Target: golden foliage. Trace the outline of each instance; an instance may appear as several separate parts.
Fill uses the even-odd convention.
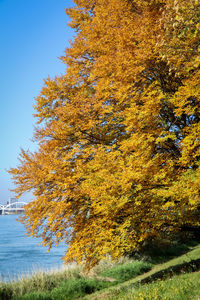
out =
[[[35,105],[38,127],[35,132],[35,139],[39,145],[38,151],[31,153],[22,150],[19,166],[10,170],[17,187],[16,192],[18,196],[27,191],[33,191],[35,200],[27,205],[23,221],[29,233],[43,238],[43,243],[50,246],[64,240],[68,246],[65,261],[86,261],[88,268],[95,264],[108,253],[114,258],[130,253],[147,241],[175,232],[183,226],[199,226],[200,183],[200,80],[199,1],[191,0],[144,1],[116,0],[75,0],[76,7],[67,10],[68,15],[72,18],[71,27],[75,28],[77,35],[62,60],[67,66],[65,75],[52,79],[47,79]]]

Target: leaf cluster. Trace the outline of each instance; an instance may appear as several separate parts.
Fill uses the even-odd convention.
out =
[[[199,1],[193,0],[142,1],[116,0],[75,0],[75,7],[66,11],[72,20],[70,26],[76,29],[77,35],[61,59],[67,67],[65,74],[53,79],[47,78],[35,105],[37,124],[34,137],[39,146],[35,154],[22,150],[19,165],[10,171],[17,186],[16,191],[18,196],[27,191],[33,191],[34,200],[27,205],[23,221],[29,233],[43,238],[43,244],[50,247],[64,240],[68,246],[65,261],[86,261],[88,267],[92,266],[109,253],[114,259],[140,248],[148,242],[181,230],[184,227],[199,227],[200,190],[200,80]]]

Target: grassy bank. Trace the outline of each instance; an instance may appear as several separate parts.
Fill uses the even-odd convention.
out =
[[[200,289],[199,285],[200,275],[200,244],[195,246],[172,247],[170,252],[168,248],[162,253],[161,248],[158,256],[157,252],[150,256],[144,255],[143,259],[139,260],[122,259],[120,262],[114,263],[109,260],[103,261],[97,266],[91,270],[89,274],[86,274],[83,265],[73,266],[62,270],[49,273],[41,272],[35,274],[30,277],[26,277],[10,283],[0,283],[0,300],[62,300],[82,298],[83,299],[136,299],[140,300],[149,299],[198,299],[200,296]]]
[[[152,268],[152,264],[147,262],[127,260],[122,261],[117,264],[114,264],[110,261],[103,262],[100,264],[88,274],[85,273],[84,266],[73,266],[65,270],[48,273],[40,272],[30,277],[26,277],[19,280],[18,281],[5,284],[1,283],[0,290],[1,300],[16,299],[14,300],[23,299],[75,299],[78,297],[82,297],[88,294],[91,294],[97,291],[106,289],[107,288],[119,284],[146,272]]]
[[[152,300],[196,300],[200,299],[200,272],[192,273],[175,276],[166,280],[158,280],[154,283],[142,285],[137,288],[133,288],[126,292],[127,293],[122,292],[117,296],[113,298],[119,300],[119,299],[130,300],[134,299],[135,300],[147,300],[145,299]],[[113,299],[111,295],[110,299]]]

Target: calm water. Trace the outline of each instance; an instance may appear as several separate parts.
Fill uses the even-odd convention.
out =
[[[19,275],[30,273],[34,271],[43,269],[45,270],[62,267],[62,263],[61,258],[63,256],[67,246],[61,245],[54,248],[47,254],[47,248],[38,245],[40,241],[39,239],[26,236],[25,228],[22,224],[16,221],[17,215],[6,215],[4,216],[0,216],[0,281],[6,281],[15,278]]]

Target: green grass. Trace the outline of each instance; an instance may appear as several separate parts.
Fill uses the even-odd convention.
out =
[[[76,299],[110,287],[126,280],[132,278],[149,270],[152,266],[151,264],[144,262],[125,260],[114,265],[110,262],[102,263],[88,275],[84,272],[84,268],[79,266],[68,270],[51,274],[47,274],[43,272],[36,274],[29,278],[23,278],[15,282],[7,284],[0,283],[0,300],[47,300],[67,300]],[[106,278],[111,277],[113,278]]]
[[[119,283],[124,282],[133,278],[137,277],[137,276],[147,272],[152,269],[152,267],[153,265],[147,262],[138,261],[134,261],[123,265],[117,265],[109,269],[107,269],[103,272],[100,274],[104,277],[110,277],[114,279]]]
[[[84,266],[79,265],[60,271],[49,273],[42,272],[34,274],[30,277],[20,279],[10,283],[0,283],[0,300],[57,300],[90,299],[136,299],[141,300],[152,299],[172,299],[176,300],[193,299],[200,299],[200,273],[191,273],[182,275],[183,272],[187,273],[200,270],[200,244],[194,247],[187,245],[180,245],[172,251],[168,249],[163,259],[164,263],[160,264],[156,263],[152,265],[152,261],[156,262],[156,254],[159,262],[163,255],[157,255],[154,250],[153,255],[149,258],[149,262],[135,260],[125,259],[115,263],[108,259],[92,269],[90,273],[86,274],[84,270]],[[173,256],[180,255],[177,257]]]
[[[200,259],[200,243],[196,247],[191,247],[191,251],[188,252],[182,255],[172,259],[164,263],[155,265],[153,269],[148,272],[138,276],[136,278],[132,279],[111,287],[107,289],[94,294],[90,296],[87,296],[83,299],[117,299],[118,295],[126,297],[127,293],[134,288],[137,288],[140,283],[144,286],[148,283],[147,282],[155,281],[159,278],[166,278],[170,276],[176,275],[176,271],[172,269],[178,267],[176,266],[183,265],[189,263],[194,260]],[[188,270],[184,270],[184,272],[190,272],[191,270],[189,267]],[[121,299],[126,299],[125,297]],[[189,276],[191,275],[193,274],[189,274]],[[143,298],[140,299],[143,300]]]
[[[23,300],[21,299],[26,300],[52,300],[52,299],[48,293],[36,292],[32,292],[34,293],[26,294],[23,296],[15,296],[11,299],[16,300]]]
[[[176,276],[173,277],[164,281],[159,280],[155,283],[147,284],[138,288],[132,289],[127,292],[129,293],[122,293],[117,296],[119,297],[110,298],[108,299],[123,300],[195,300],[200,299],[200,272],[196,273],[192,273]]]
[[[64,281],[80,278],[84,270],[83,266],[73,266],[60,271],[56,270],[49,273],[43,272],[42,271],[35,273],[31,276],[19,278],[11,283],[0,283],[0,300],[7,300],[12,299],[16,296],[20,296],[31,293],[43,293],[48,292],[57,287]]]
[[[50,291],[43,292],[35,292],[23,295],[24,296],[15,296],[14,295],[13,300],[38,300],[65,300],[76,299],[92,293],[99,290],[104,289],[112,284],[110,283],[112,282],[101,281],[94,279],[78,278],[80,279],[72,279],[65,281],[62,282],[59,286],[55,288]]]

